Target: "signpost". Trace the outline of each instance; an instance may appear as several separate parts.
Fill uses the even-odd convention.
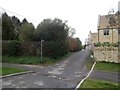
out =
[[[42,43],[44,40],[43,41],[41,37],[41,62],[43,57],[43,52]]]

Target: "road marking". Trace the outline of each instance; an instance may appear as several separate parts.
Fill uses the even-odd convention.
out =
[[[74,77],[82,77],[79,75],[74,75]]]
[[[82,79],[76,87],[75,90],[79,90],[78,89],[84,81],[86,79],[87,79],[93,70],[96,63],[95,61],[90,71],[86,77]]]
[[[60,71],[59,68],[55,68],[57,69],[53,69],[52,71],[48,71],[49,74],[62,74],[63,72],[64,71]]]
[[[57,69],[62,70],[64,70],[63,66],[61,69],[61,67]]]
[[[59,68],[64,68],[66,66],[64,65],[60,65]]]
[[[75,74],[79,74],[83,72],[75,72]]]
[[[42,86],[44,85],[42,81],[38,81],[34,83],[34,84]]]

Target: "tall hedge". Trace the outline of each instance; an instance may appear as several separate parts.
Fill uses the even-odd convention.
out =
[[[16,41],[12,40],[14,41],[2,41],[2,54],[5,55],[11,55],[9,56],[19,55],[20,51],[20,42]]]

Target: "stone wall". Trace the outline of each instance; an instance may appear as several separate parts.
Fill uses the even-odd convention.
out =
[[[106,46],[104,47],[100,46],[102,47],[94,47],[94,57],[96,61],[102,61],[111,62],[120,63],[120,59],[118,58],[119,56],[118,47],[108,47]]]

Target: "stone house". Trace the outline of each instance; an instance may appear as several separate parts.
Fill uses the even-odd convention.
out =
[[[99,16],[98,22],[98,26],[97,33],[92,33],[91,30],[88,36],[88,43],[89,45],[93,45],[95,43],[99,43],[97,42],[104,43],[108,42],[111,43],[115,43],[120,42],[120,27],[119,29],[117,22],[118,24],[118,17],[115,13],[113,16],[113,17],[115,20],[115,25],[113,22],[113,25],[110,25],[110,22],[108,18],[108,15],[103,15]]]
[[[118,24],[117,19],[118,21],[118,16],[115,14],[111,15],[110,17],[107,15],[99,16],[98,25],[98,37],[97,35],[98,39],[98,42],[103,43],[107,42],[112,43],[116,43],[120,41],[120,28],[118,28],[117,22]]]
[[[120,13],[119,11],[115,14],[103,15],[99,16],[98,22],[98,26],[97,33],[92,33],[91,30],[88,36],[88,43],[86,43],[90,46],[88,47],[93,50],[95,60],[98,61],[102,61],[111,62],[120,63],[120,51],[118,47],[110,46],[111,47],[105,46],[95,47],[94,44],[98,43],[98,42],[102,44],[107,43],[113,44],[114,43],[120,42],[120,24],[119,26],[120,22],[119,24],[120,20]],[[120,45],[119,46],[120,48]]]
[[[93,49],[94,48],[94,44],[98,42],[98,33],[92,33],[90,30],[88,37],[88,42],[87,43],[90,49]]]

